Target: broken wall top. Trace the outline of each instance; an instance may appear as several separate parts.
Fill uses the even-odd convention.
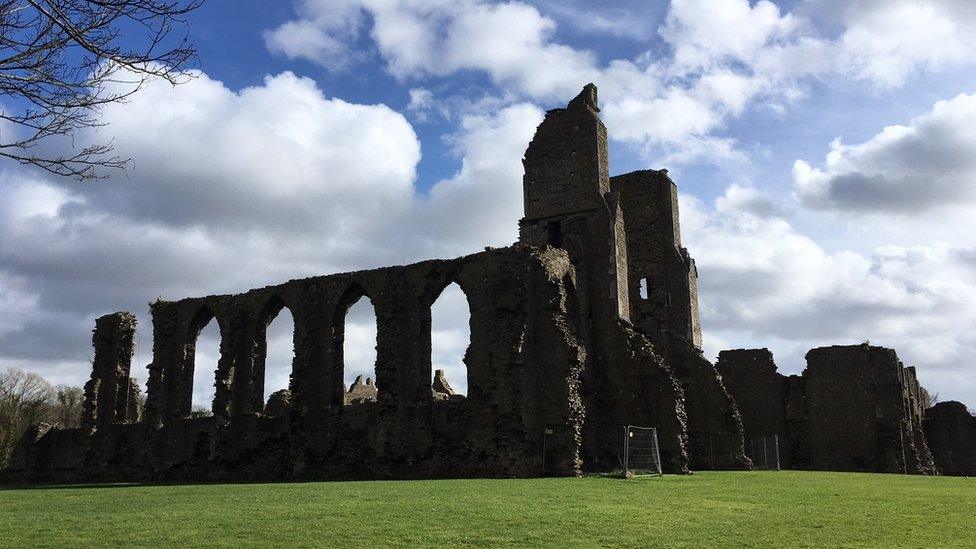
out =
[[[548,111],[543,122],[539,125],[523,159],[525,173],[523,182],[525,219],[539,219],[606,207],[603,195],[610,191],[608,165],[607,130],[597,115],[596,88],[591,83],[564,108]]]

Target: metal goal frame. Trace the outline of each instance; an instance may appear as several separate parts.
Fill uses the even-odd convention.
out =
[[[627,425],[623,426],[624,431],[623,452],[623,478],[630,478],[632,469],[645,471],[649,469],[654,470],[656,475],[662,475],[662,469],[658,439],[656,427],[650,427]]]

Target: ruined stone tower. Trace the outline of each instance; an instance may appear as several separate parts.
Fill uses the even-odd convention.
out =
[[[525,217],[520,221],[520,243],[541,246],[548,245],[567,250],[580,277],[579,292],[592,298],[594,302],[585,304],[584,315],[606,315],[630,319],[630,305],[628,293],[626,233],[616,194],[611,192],[608,163],[607,130],[598,116],[597,88],[590,84],[564,108],[549,111],[526,151],[523,161],[525,172],[523,180]]]
[[[665,170],[644,170],[609,177],[607,131],[599,116],[597,89],[590,83],[567,107],[549,111],[525,153],[523,186],[525,215],[520,222],[520,242],[532,245],[550,245],[568,250],[579,272],[584,273],[581,291],[611,305],[605,309],[632,323],[657,342],[664,333],[701,347],[701,330],[698,313],[697,274],[694,261],[681,243],[677,189]]]
[[[642,170],[610,178],[610,188],[619,198],[626,228],[628,276],[631,321],[648,335],[664,332],[689,342],[696,347],[701,347],[701,328],[699,318],[697,288],[697,268],[687,249],[682,246],[679,218],[677,187],[665,170]]]
[[[700,468],[742,466],[741,422],[715,368],[701,355],[701,331],[698,317],[697,274],[693,260],[681,243],[676,187],[663,169],[609,177],[607,131],[599,116],[597,88],[590,83],[564,108],[549,110],[531,141],[523,159],[525,214],[520,223],[520,243],[537,246],[552,246],[566,250],[574,266],[579,297],[580,334],[590,350],[582,380],[581,394],[589,414],[583,428],[584,453],[591,464],[613,460],[602,451],[611,446],[621,418],[635,413],[622,407],[620,382],[629,375],[619,357],[621,324],[635,328],[654,345],[654,352],[663,358],[668,376],[674,376],[683,388],[682,406],[689,417],[686,427],[691,464]]]

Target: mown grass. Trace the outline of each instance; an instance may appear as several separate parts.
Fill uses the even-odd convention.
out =
[[[708,472],[687,476],[641,477],[631,480],[605,478],[508,480],[465,480],[183,485],[19,488],[0,490],[0,545],[12,547],[49,546],[317,546],[348,547],[462,545],[489,546],[611,546],[622,547],[681,546],[705,547],[726,546],[790,547],[795,546],[957,547],[976,546],[976,479],[814,472]]]

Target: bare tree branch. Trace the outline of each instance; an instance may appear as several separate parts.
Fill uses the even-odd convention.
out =
[[[100,168],[123,169],[129,161],[113,154],[113,143],[86,145],[71,154],[52,153],[53,148],[39,146],[50,140],[72,137],[77,131],[102,125],[98,116],[102,105],[124,101],[151,79],[160,78],[174,85],[185,82],[192,76],[187,70],[196,62],[196,50],[188,40],[184,16],[200,6],[204,0],[0,0],[0,94],[4,99],[0,105],[0,155],[24,164],[36,166],[51,173],[83,180],[106,177]]]

